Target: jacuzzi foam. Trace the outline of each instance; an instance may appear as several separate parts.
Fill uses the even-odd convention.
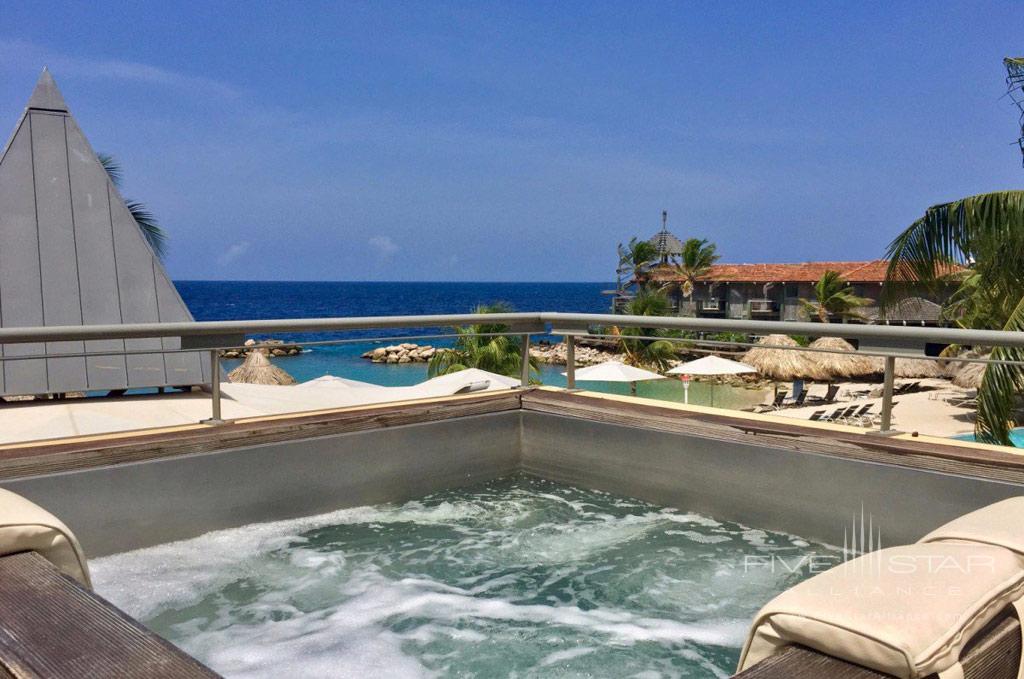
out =
[[[738,571],[739,560],[748,553],[800,554],[809,548],[792,545],[798,538],[720,522],[700,515],[661,510],[646,503],[515,476],[477,488],[441,493],[416,502],[349,509],[309,518],[248,526],[93,561],[91,565],[97,591],[227,676],[427,677],[432,676],[727,676],[734,665],[748,622],[760,603],[803,575]]]

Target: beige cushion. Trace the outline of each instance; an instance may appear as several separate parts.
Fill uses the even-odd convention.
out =
[[[0,556],[29,551],[35,551],[55,565],[61,571],[87,587],[91,587],[87,564],[83,551],[73,533],[58,519],[44,509],[21,496],[0,488]]]
[[[998,502],[962,516],[934,530],[919,541],[923,543],[943,541],[970,541],[1001,546],[1024,555],[1024,497],[1017,497]]]
[[[787,645],[798,644],[898,677],[911,678],[922,677],[958,666],[960,653],[969,639],[1006,607],[1024,595],[1024,558],[1003,548],[989,545],[938,542],[890,548],[864,555],[811,578],[780,594],[759,612],[741,657],[740,670],[748,668]]]

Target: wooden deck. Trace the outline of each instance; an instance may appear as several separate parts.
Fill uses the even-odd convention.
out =
[[[0,671],[4,676],[22,679],[81,679],[87,677],[146,677],[150,679],[209,679],[218,675],[121,612],[112,605],[61,573],[50,563],[33,551],[0,558]]]
[[[214,427],[201,425],[0,446],[0,480],[243,447],[259,444],[522,410],[722,440],[743,441],[813,454],[837,456],[1024,484],[1024,456],[984,446],[966,446],[937,439],[875,436],[846,427],[806,423],[780,418],[585,393],[571,393],[549,389],[531,389],[241,420]],[[215,674],[64,576],[35,554],[21,554],[0,558],[0,676],[29,677],[139,676],[156,677],[209,677]],[[1020,626],[1014,614],[1007,612],[964,654],[965,677],[1014,678],[1021,653]],[[830,676],[839,679],[870,679],[886,676],[803,648],[792,648],[737,676],[747,679]]]

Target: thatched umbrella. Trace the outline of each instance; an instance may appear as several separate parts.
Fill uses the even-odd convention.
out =
[[[924,359],[913,359],[897,358],[895,362],[895,367],[894,376],[902,378],[939,378],[944,376],[944,372],[938,360]]]
[[[798,343],[787,335],[775,334],[764,337],[758,342],[759,346],[752,347],[742,356],[742,362],[754,367],[763,375],[775,380],[784,381],[808,379],[813,380],[821,380],[828,379],[829,375],[814,361],[808,357],[808,352],[787,349],[765,348],[769,346],[776,347],[799,347]]]
[[[894,377],[901,378],[940,378],[946,376],[939,360],[925,359],[897,358],[895,362]],[[884,358],[878,357],[873,359],[874,372],[884,373]]]
[[[974,388],[975,389],[980,388],[987,366],[985,363],[967,363],[959,362],[962,367],[953,378],[953,384],[960,387],[968,389]]]
[[[268,356],[261,350],[254,350],[248,352],[243,364],[231,371],[228,375],[228,380],[233,383],[242,383],[266,385],[289,385],[295,382],[294,378],[282,369],[272,364]]]
[[[843,339],[835,337],[822,337],[811,343],[808,348],[821,349],[830,351],[807,352],[807,357],[819,367],[821,371],[834,378],[844,378],[876,373],[874,362],[869,357],[858,354],[852,345]]]

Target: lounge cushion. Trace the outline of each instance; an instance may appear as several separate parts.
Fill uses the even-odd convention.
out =
[[[35,551],[55,565],[62,572],[87,587],[91,587],[87,563],[78,541],[66,525],[46,510],[23,497],[7,490],[0,489],[0,556],[30,551]]]
[[[992,504],[959,517],[932,531],[918,542],[925,543],[944,541],[967,541],[1001,546],[1020,554],[1024,554],[1024,497],[1015,497]]]
[[[948,677],[957,675],[960,653],[967,642],[1002,610],[1024,596],[1024,557],[998,546],[952,542],[936,542],[889,548],[861,556],[813,577],[778,595],[758,613],[741,657],[740,669],[746,669],[788,645],[798,644],[893,676],[911,679],[949,670]]]

